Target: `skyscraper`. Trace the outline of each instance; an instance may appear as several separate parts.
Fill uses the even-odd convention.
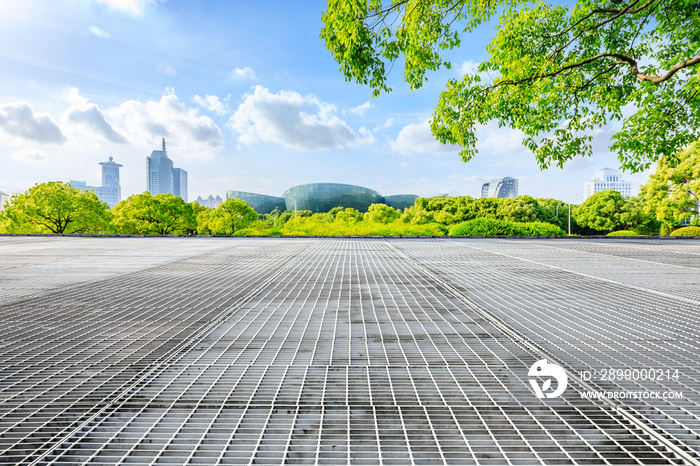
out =
[[[112,156],[110,156],[107,162],[102,162],[98,163],[102,166],[102,189],[103,195],[99,197],[108,204],[112,209],[121,199],[120,170],[121,164],[115,163]]]
[[[165,138],[162,139],[162,150],[153,150],[150,156],[148,156],[146,161],[147,181],[147,189],[151,195],[163,194],[168,193],[173,194],[173,162],[168,157],[166,150]]]
[[[173,168],[173,194],[180,197],[187,202],[187,193],[188,189],[187,178],[187,171],[183,169],[179,168]]]
[[[153,195],[169,193],[178,196],[187,201],[188,192],[187,171],[180,168],[174,168],[172,160],[168,158],[166,148],[165,137],[162,140],[162,150],[154,150],[147,158],[147,190]]]

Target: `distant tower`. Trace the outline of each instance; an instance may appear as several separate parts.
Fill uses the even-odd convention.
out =
[[[173,176],[173,161],[169,159],[166,150],[165,138],[162,139],[162,150],[156,150],[152,151],[151,155],[147,157],[147,174],[147,190],[153,195],[169,193],[174,195]]]
[[[102,182],[103,194],[102,198],[112,209],[121,199],[120,170],[121,164],[113,162],[113,158],[111,155],[107,162],[98,163],[102,166]]]

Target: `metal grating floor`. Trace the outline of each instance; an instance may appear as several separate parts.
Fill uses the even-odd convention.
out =
[[[700,305],[699,243],[692,241],[667,242],[330,238],[263,239],[77,238],[5,238],[0,238],[0,440],[0,462],[23,464],[247,464],[251,463],[408,464],[683,464],[700,459]],[[575,376],[580,370],[645,366],[680,370],[678,382],[584,382]],[[563,366],[571,376],[567,390],[560,398],[537,400],[528,381],[528,367],[544,356]],[[580,394],[592,387],[601,390],[682,390],[682,400],[585,400]]]

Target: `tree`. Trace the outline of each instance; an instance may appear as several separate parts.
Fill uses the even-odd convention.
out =
[[[400,211],[384,204],[371,204],[368,210],[364,215],[365,220],[378,223],[387,224],[396,221],[401,215]]]
[[[619,192],[611,190],[606,190],[594,194],[587,199],[571,213],[579,225],[600,231],[609,232],[625,225],[626,201]]]
[[[343,210],[338,212],[335,216],[335,221],[337,222],[354,223],[363,220],[363,213],[356,210],[352,208],[346,208]]]
[[[668,227],[679,224],[682,219],[697,216],[700,199],[700,142],[696,142],[688,149],[675,156],[663,157],[659,160],[656,171],[650,175],[649,181],[640,188],[640,196],[644,201],[646,213],[654,217]]]
[[[390,91],[387,75],[401,55],[404,59],[404,79],[412,90],[423,86],[428,71],[452,67],[441,55],[461,45],[461,34],[471,32],[500,13],[496,34],[487,47],[488,58],[461,79],[450,79],[440,97],[431,122],[432,132],[440,142],[462,146],[460,154],[464,162],[476,155],[477,127],[491,121],[523,131],[525,145],[532,151],[543,169],[553,163],[560,166],[573,157],[591,154],[591,130],[622,121],[611,146],[624,167],[633,171],[643,170],[662,155],[670,156],[700,137],[700,9],[696,0],[578,0],[560,5],[520,0],[496,0],[489,2],[466,0],[392,0],[389,6],[379,0],[328,0],[321,36],[347,79],[372,87],[374,96]]]
[[[125,234],[157,234],[161,235],[184,234],[194,231],[197,226],[192,204],[188,204],[181,197],[170,194],[160,194],[153,196],[148,192],[130,196],[116,205],[113,210],[114,216],[114,223],[118,231]]]
[[[238,230],[248,227],[257,219],[257,215],[253,209],[243,200],[232,198],[228,198],[216,208],[204,213],[200,214],[197,219],[199,225],[197,230],[201,233],[206,233],[220,235],[232,235]]]
[[[530,196],[520,196],[516,198],[509,198],[499,199],[496,217],[505,220],[515,222],[534,222],[540,220],[544,220],[540,206],[535,199]]]
[[[567,227],[568,221],[568,204],[560,200],[549,198],[536,198],[537,201],[541,209],[543,221],[554,224],[564,229]]]
[[[64,234],[101,233],[109,231],[112,217],[108,205],[99,199],[95,192],[71,188],[70,183],[57,182],[38,183],[24,193],[13,195],[6,205],[3,223],[3,232],[12,233],[45,233]]]

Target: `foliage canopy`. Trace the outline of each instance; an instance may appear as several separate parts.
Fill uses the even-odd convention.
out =
[[[221,235],[230,235],[235,234],[238,230],[243,229],[249,226],[257,219],[257,215],[253,209],[243,200],[232,198],[228,198],[215,209],[201,212],[197,217],[198,229],[198,233]]]
[[[196,228],[196,220],[193,209],[193,205],[185,202],[182,198],[169,194],[158,194],[154,196],[147,192],[130,196],[115,206],[113,210],[114,218],[114,224],[120,233],[131,234],[157,234],[164,235],[192,233]]]
[[[682,220],[698,214],[698,205],[700,201],[700,142],[696,142],[691,147],[675,156],[663,157],[659,160],[656,171],[650,175],[648,182],[640,188],[640,196],[644,199],[646,213],[667,225],[676,225]]]
[[[573,216],[580,225],[596,230],[609,232],[618,228],[626,224],[626,201],[619,192],[611,190],[605,190],[593,194],[574,210]]]
[[[672,155],[700,137],[700,11],[697,0],[580,0],[558,4],[520,0],[390,0],[329,0],[321,35],[346,78],[371,87],[375,96],[390,91],[387,78],[397,59],[404,57],[404,79],[413,90],[425,84],[427,72],[452,65],[442,55],[461,45],[461,37],[499,14],[496,34],[487,47],[488,58],[478,65],[478,70],[459,79],[450,79],[440,97],[431,122],[432,132],[441,143],[461,145],[460,155],[466,162],[476,155],[476,128],[491,121],[523,131],[525,145],[533,152],[542,169],[553,163],[560,166],[573,157],[592,154],[592,131],[620,121],[622,127],[613,137],[612,148],[625,168],[636,171],[648,168],[658,157]]]
[[[3,231],[11,233],[43,233],[66,234],[102,233],[109,230],[112,217],[108,205],[99,199],[95,192],[72,188],[69,183],[57,182],[37,184],[24,193],[13,195],[6,205],[3,223]]]

